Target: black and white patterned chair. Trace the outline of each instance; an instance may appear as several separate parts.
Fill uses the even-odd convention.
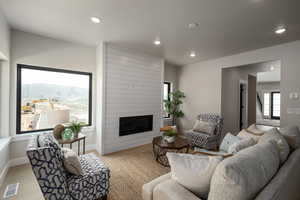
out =
[[[27,151],[27,155],[30,161],[33,170],[45,199],[48,200],[87,200],[106,199],[109,189],[110,170],[101,162],[99,158],[92,154],[81,155],[79,159],[81,163],[83,171],[83,175],[78,176],[70,174],[66,171],[63,165],[63,155],[60,147],[52,135],[48,134],[46,135],[41,135],[33,138],[30,142]]]
[[[185,135],[189,141],[191,146],[193,147],[197,147],[202,148],[209,150],[217,150],[223,138],[222,133],[223,122],[223,118],[220,116],[216,114],[210,113],[204,113],[206,114],[201,114],[196,118],[199,120],[205,121],[207,122],[214,123],[216,126],[214,133],[211,135],[204,133],[198,132],[192,131],[194,130],[189,130],[184,133]]]

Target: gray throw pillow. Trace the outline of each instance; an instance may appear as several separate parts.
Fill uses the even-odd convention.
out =
[[[70,173],[76,175],[82,175],[83,173],[80,161],[79,162],[79,158],[75,152],[70,149],[66,148],[62,148],[63,155],[64,157],[64,161],[63,161],[65,169]]]
[[[266,142],[272,140],[276,141],[277,146],[279,150],[280,156],[281,165],[286,160],[289,154],[290,150],[289,146],[287,142],[283,136],[280,133],[277,128],[274,128],[268,131],[260,138],[258,143],[261,143]]]
[[[247,200],[254,199],[257,194],[271,179],[275,174],[279,168],[280,158],[277,147],[276,142],[271,140],[266,142],[257,144],[251,147],[245,149],[239,152],[233,156],[225,159],[218,165],[212,178],[211,182],[209,195],[208,200]]]
[[[216,128],[216,124],[212,123],[199,120],[197,120],[193,128],[193,131],[207,134],[212,135],[214,134]]]

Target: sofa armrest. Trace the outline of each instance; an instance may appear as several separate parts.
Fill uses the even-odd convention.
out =
[[[153,195],[153,200],[202,200],[196,196],[191,192],[186,189],[175,181],[171,179],[169,179],[159,184],[154,188]]]
[[[143,185],[142,190],[142,194],[143,200],[152,200],[153,198],[153,191],[156,186],[161,183],[165,181],[170,179],[171,178],[171,174],[169,173],[164,175],[163,175],[155,179],[148,183]]]

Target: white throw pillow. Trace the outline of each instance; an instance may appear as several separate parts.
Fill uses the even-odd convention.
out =
[[[257,143],[259,139],[260,139],[261,135],[254,134],[250,132],[249,133],[246,129],[242,129],[238,134],[237,136],[243,139],[253,138]]]
[[[280,132],[284,137],[288,143],[290,147],[294,150],[300,147],[300,134],[299,130],[297,126],[290,126],[292,127],[288,127],[280,129]]]
[[[64,159],[63,163],[66,170],[70,173],[76,175],[82,175],[83,173],[80,161],[79,162],[79,157],[77,155],[73,150],[66,148],[62,148],[62,152],[63,152]]]
[[[257,142],[252,138],[245,138],[247,139],[243,139],[238,142],[235,143],[230,146],[228,150],[228,153],[233,154],[235,154],[240,151],[251,146],[255,145]]]
[[[289,146],[287,142],[277,129],[278,128],[274,128],[268,131],[259,139],[259,143],[265,142],[271,140],[277,141],[276,142],[277,146],[279,150],[280,155],[280,159],[281,163],[285,162],[289,154],[290,150]]]
[[[194,128],[193,126],[193,131],[197,132],[204,133],[211,135],[213,135],[216,127],[216,124],[203,121],[199,120],[198,119],[195,123]]]
[[[261,143],[245,149],[239,152],[235,155],[231,157],[225,159],[218,165],[212,178],[208,200],[247,200],[254,199],[257,194],[271,179],[277,171],[279,167],[280,158],[276,142],[272,141]]]
[[[227,133],[222,142],[219,149],[220,149],[220,151],[228,152],[230,146],[234,144],[235,143],[239,142],[241,139],[240,137],[232,135],[231,133]]]
[[[253,124],[251,125],[246,129],[247,131],[248,132],[258,136],[262,136],[264,133],[264,131],[259,129],[256,125],[257,124]]]
[[[222,157],[216,156],[204,156],[200,155],[184,154],[172,153],[168,152],[167,155],[171,168],[172,179],[176,181],[183,186],[196,195],[201,198],[207,198],[209,191],[211,178],[218,164],[222,161]]]

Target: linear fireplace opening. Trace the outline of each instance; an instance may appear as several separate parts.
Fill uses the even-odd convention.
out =
[[[140,133],[150,131],[154,130],[153,129],[153,115],[145,115],[143,116],[136,116],[124,117],[120,117],[119,124],[119,136],[123,136],[128,135]]]

